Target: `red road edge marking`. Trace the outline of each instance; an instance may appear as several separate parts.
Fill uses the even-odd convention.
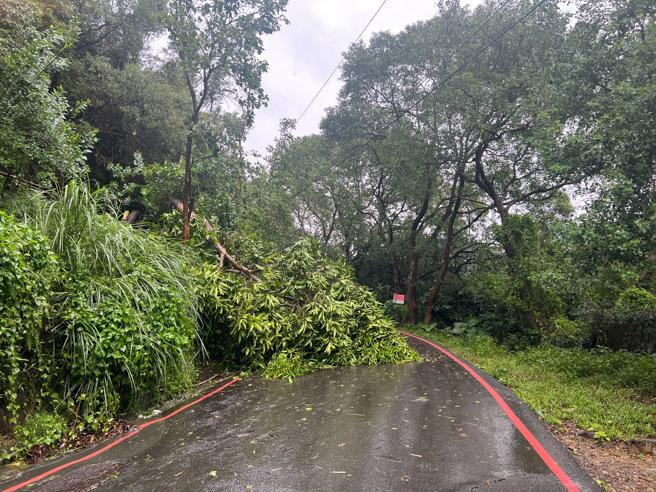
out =
[[[568,491],[575,492],[581,492],[571,479],[560,467],[551,456],[544,448],[496,391],[479,375],[470,367],[455,356],[443,348],[423,338],[401,331],[399,332],[405,335],[420,340],[430,345],[439,350],[452,359],[464,368],[488,391],[535,450]]]
[[[153,424],[164,421],[192,406],[218,393],[239,380],[241,378],[236,378],[219,388],[190,403],[176,410],[165,417],[147,422],[142,425],[136,430],[115,441],[103,448],[91,454],[79,459],[62,465],[31,479],[7,489],[1,492],[15,492],[21,488],[38,481],[62,470],[71,466],[87,460],[99,455],[123,441],[134,436],[147,427]]]

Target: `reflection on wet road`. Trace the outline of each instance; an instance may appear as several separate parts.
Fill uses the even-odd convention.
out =
[[[348,367],[309,375],[291,382],[278,380],[242,380],[167,421],[153,425],[101,455],[34,486],[32,490],[53,492],[76,490],[197,491],[244,490],[289,491],[478,490],[559,491],[565,489],[489,394],[473,377],[446,356],[412,343],[426,353],[428,361],[395,365]],[[597,490],[596,486],[551,436],[544,432],[538,437],[582,490]],[[20,482],[16,478],[1,488]],[[526,412],[515,400],[520,412]]]

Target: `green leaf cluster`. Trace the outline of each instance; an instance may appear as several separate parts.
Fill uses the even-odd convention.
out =
[[[53,289],[53,328],[58,354],[63,362],[62,381],[66,398],[79,402],[84,415],[102,407],[108,410],[133,408],[156,402],[175,394],[191,383],[194,369],[192,363],[196,314],[189,260],[177,246],[141,230],[137,230],[109,215],[99,213],[102,203],[83,186],[71,183],[61,193],[56,202],[43,202],[34,219],[35,225],[49,238],[62,263],[63,271]]]
[[[25,398],[19,398],[22,392],[32,390],[35,385],[47,384],[50,375],[49,366],[51,355],[42,347],[42,342],[47,340],[47,317],[49,312],[48,297],[52,272],[58,263],[48,241],[40,232],[29,226],[17,221],[11,216],[0,210],[0,367],[0,407],[6,412],[5,419],[11,423],[16,423],[21,404],[25,405]]]
[[[63,189],[54,201],[33,196],[33,208],[22,224],[0,211],[0,280],[2,288],[0,308],[0,363],[9,370],[0,375],[1,404],[7,411],[7,423],[15,424],[34,411],[47,411],[55,407],[59,413],[70,412],[71,418],[90,424],[114,416],[116,412],[144,408],[176,395],[190,386],[195,376],[193,359],[198,347],[196,300],[193,287],[192,264],[195,260],[185,255],[179,245],[130,226],[101,211],[110,207],[86,188],[73,182]]]
[[[80,131],[68,117],[76,115],[83,105],[70,107],[61,88],[51,87],[51,73],[65,69],[66,63],[59,51],[69,46],[62,33],[52,28],[42,33],[33,27],[17,25],[7,29],[0,26],[0,170],[5,173],[4,192],[13,189],[21,179],[52,183],[60,183],[79,176],[86,171],[85,150],[93,140],[93,132]]]
[[[273,357],[277,354],[289,352],[291,361],[297,357],[327,365],[392,363],[416,359],[416,355],[397,332],[394,323],[383,315],[383,308],[372,292],[356,283],[349,268],[342,263],[329,260],[323,257],[316,242],[306,239],[281,252],[269,254],[261,273],[261,282],[246,282],[242,276],[222,270],[211,264],[205,264],[199,271],[197,292],[205,325],[206,341],[210,352],[218,350],[242,362],[253,363],[281,362]]]

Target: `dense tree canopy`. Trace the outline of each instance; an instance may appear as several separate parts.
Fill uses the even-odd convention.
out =
[[[60,55],[69,42],[61,31],[51,28],[41,32],[32,25],[35,14],[27,8],[23,13],[20,9],[11,16],[5,17],[0,25],[0,170],[3,182],[2,193],[12,192],[22,183],[31,182],[33,186],[62,184],[81,175],[85,168],[85,152],[94,139],[90,132],[79,131],[70,119],[76,115],[82,107],[70,104],[61,88],[51,86],[51,77],[53,73],[66,67],[68,62]]]
[[[508,320],[507,329],[551,333],[569,319],[581,325],[576,330],[595,332],[588,314],[613,306],[622,291],[634,285],[653,290],[654,218],[654,161],[652,113],[653,85],[653,7],[647,2],[579,2],[573,18],[551,2],[489,2],[472,10],[455,2],[441,2],[439,15],[396,34],[380,33],[349,48],[342,72],[343,85],[337,106],[327,111],[320,136],[297,138],[283,135],[271,155],[270,179],[283,188],[295,216],[295,226],[319,238],[330,250],[352,262],[360,279],[389,299],[392,292],[407,294],[410,322],[419,322],[419,310],[424,308],[424,322],[452,323],[451,312],[464,317],[460,296],[467,295],[481,305],[471,304],[468,316],[482,314],[481,308]],[[579,218],[572,221],[571,195],[579,197]]]
[[[656,352],[656,31],[653,0],[575,0],[573,13],[550,1],[489,0],[472,9],[455,0],[439,1],[437,15],[394,34],[385,31],[348,47],[342,69],[343,87],[315,135],[295,136],[294,120],[284,120],[264,162],[249,162],[241,148],[257,108],[266,103],[262,37],[282,28],[287,0],[0,0],[0,362],[11,374],[0,374],[0,427],[28,434],[21,422],[54,411],[55,442],[72,419],[78,430],[109,423],[117,412],[146,406],[181,393],[193,383],[196,365],[206,356],[245,370],[262,369],[271,376],[297,376],[321,365],[392,362],[416,358],[389,318],[458,333],[486,332],[514,350],[540,343],[583,349],[599,346],[642,352]],[[406,307],[391,304],[391,294],[406,294]],[[0,458],[27,452],[18,446]]]

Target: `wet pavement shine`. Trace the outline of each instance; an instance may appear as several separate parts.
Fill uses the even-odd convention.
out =
[[[219,491],[248,490],[271,491],[537,491],[542,492],[567,490],[482,384],[457,363],[423,342],[411,339],[411,344],[424,356],[426,361],[394,365],[349,367],[322,371],[290,381],[253,379],[241,380],[165,421],[155,423],[97,456],[58,472],[24,489],[42,492],[107,491]],[[504,387],[480,371],[475,371],[493,387],[581,491],[600,491],[594,481],[579,467],[566,449],[549,433],[531,410]],[[52,469],[103,449],[108,443],[38,465],[0,483],[0,490],[6,490]]]

